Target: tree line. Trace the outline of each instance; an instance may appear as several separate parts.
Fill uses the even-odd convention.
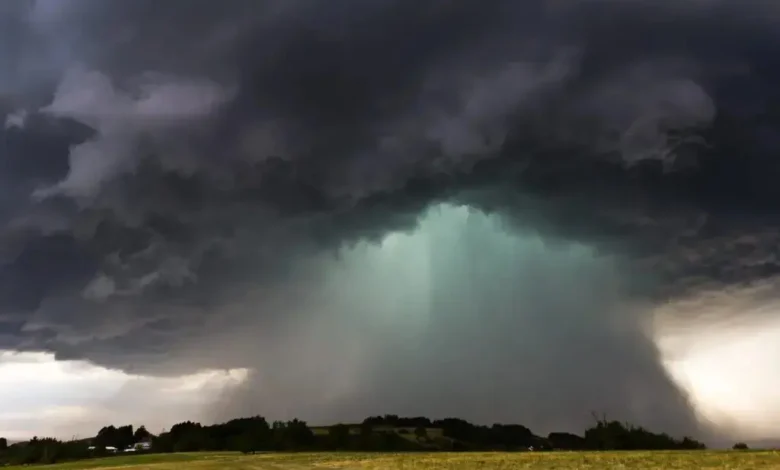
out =
[[[239,451],[245,453],[280,451],[457,451],[634,450],[683,450],[704,449],[705,445],[689,437],[678,439],[663,433],[654,433],[644,428],[604,418],[599,419],[581,435],[554,431],[546,437],[536,435],[527,427],[515,424],[478,425],[456,418],[433,420],[423,417],[400,417],[396,415],[370,416],[358,424],[340,424],[324,427],[310,427],[306,422],[299,420],[269,422],[263,416],[235,419],[221,424],[207,425],[189,421],[176,424],[169,430],[153,435],[142,426],[134,430],[132,425],[102,427],[94,438],[66,441],[49,438],[34,438],[29,441],[9,445],[5,439],[0,438],[0,465],[15,464],[52,463],[108,455],[125,451],[162,453],[204,451]]]

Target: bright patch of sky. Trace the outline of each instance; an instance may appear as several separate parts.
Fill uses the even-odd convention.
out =
[[[759,287],[702,296],[666,306],[658,311],[658,345],[670,376],[687,392],[700,418],[745,439],[780,439],[780,428],[776,425],[780,419],[780,371],[780,323],[772,316],[765,316],[766,304],[757,305],[750,300],[776,288],[771,284]],[[733,311],[741,314],[734,320]]]
[[[236,386],[246,379],[247,371],[243,369],[211,371],[171,378],[146,377],[103,368],[81,361],[55,361],[54,356],[47,353],[18,353],[3,350],[0,354],[0,436],[13,440],[27,439],[33,436],[52,436],[62,438],[94,436],[102,426],[132,424],[136,427],[143,424],[154,434],[180,421],[198,419],[198,414],[227,387]]]

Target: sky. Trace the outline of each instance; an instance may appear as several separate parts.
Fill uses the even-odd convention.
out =
[[[6,0],[0,4],[0,377],[0,436],[89,435],[105,424],[144,424],[156,431],[188,418],[210,423],[253,414],[327,424],[379,414],[455,416],[481,423],[514,422],[544,434],[553,430],[581,432],[599,415],[713,443],[780,441],[780,400],[777,396],[780,329],[780,190],[778,98],[780,8],[764,0],[587,0],[571,1],[269,0]]]
[[[145,425],[150,432],[157,433],[170,428],[170,424],[196,418],[199,411],[225,390],[240,385],[247,375],[247,370],[206,371],[177,377],[147,377],[99,367],[84,361],[56,361],[52,354],[39,352],[0,352],[0,397],[6,405],[0,414],[0,435],[11,441],[25,440],[37,436],[58,436],[62,438],[81,438],[94,436],[95,430],[109,424],[106,417],[136,426]],[[140,416],[136,416],[138,403],[143,404]]]

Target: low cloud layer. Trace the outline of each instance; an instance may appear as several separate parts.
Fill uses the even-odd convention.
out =
[[[0,152],[0,349],[51,353],[137,373],[170,376],[217,368],[253,370],[247,386],[223,397],[207,411],[216,420],[240,414],[294,415],[317,422],[349,420],[376,413],[459,415],[477,421],[518,421],[537,429],[581,429],[595,411],[676,433],[713,434],[673,375],[661,344],[658,322],[684,324],[691,338],[709,323],[706,309],[690,307],[713,292],[734,293],[746,307],[723,313],[734,321],[753,324],[774,319],[772,287],[778,271],[777,125],[773,113],[780,64],[775,64],[777,9],[762,1],[551,2],[289,1],[184,1],[11,0],[3,4],[0,88],[4,146]]]

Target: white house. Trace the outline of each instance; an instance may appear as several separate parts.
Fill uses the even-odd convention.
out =
[[[117,452],[117,448],[112,446],[106,446],[105,449],[106,452],[110,452],[114,453]],[[88,450],[92,451],[96,450],[96,447],[94,446],[90,446],[89,445]]]
[[[151,448],[151,442],[149,441],[141,441],[135,445],[135,449],[138,450],[144,451],[145,450],[150,450]]]

